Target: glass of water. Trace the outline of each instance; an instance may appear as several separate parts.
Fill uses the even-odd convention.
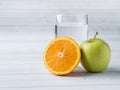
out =
[[[84,14],[79,14],[81,15],[57,15],[56,18],[55,33],[55,37],[64,36],[72,37],[73,39],[77,41],[78,45],[79,44],[83,41],[87,39],[88,33],[88,15]]]

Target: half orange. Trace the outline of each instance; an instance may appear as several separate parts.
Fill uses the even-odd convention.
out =
[[[44,63],[47,69],[54,74],[59,75],[65,75],[71,72],[76,68],[80,61],[81,56],[80,49],[79,45],[75,42],[72,38],[64,36],[63,36],[56,38],[49,43],[44,52]]]

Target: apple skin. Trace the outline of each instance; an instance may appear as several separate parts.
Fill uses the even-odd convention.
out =
[[[109,46],[106,42],[99,38],[93,38],[95,39],[90,39],[85,41],[81,43],[80,48],[81,46],[81,52],[82,56],[81,59],[82,57],[81,63],[84,68],[89,72],[101,72],[105,70],[108,66],[110,61],[111,51]]]

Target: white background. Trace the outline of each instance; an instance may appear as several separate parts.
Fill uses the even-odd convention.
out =
[[[82,89],[90,90],[95,89],[99,90],[103,89],[107,89],[111,90],[120,88],[120,60],[119,62],[120,54],[120,0],[0,0],[0,90],[38,90],[45,89],[43,90],[52,89],[50,90],[61,89],[65,90],[67,89],[71,90],[73,89],[77,90]],[[55,16],[58,14],[79,14],[82,12],[89,14],[89,38],[93,36],[96,31],[100,32],[98,36],[103,39],[110,45],[111,49],[111,61],[109,66],[107,70],[101,73],[94,74],[85,72],[84,70],[79,67],[72,73],[70,75],[61,77],[52,75],[46,70],[44,66],[42,57],[44,48],[50,40],[54,38],[54,34]]]

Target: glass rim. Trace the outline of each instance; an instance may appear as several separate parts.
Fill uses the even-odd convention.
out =
[[[86,18],[86,24],[88,24],[88,14],[86,13],[82,13],[78,14],[57,14],[56,17],[56,21],[57,23],[61,22],[63,16],[64,17],[81,17]]]
[[[55,16],[88,16],[88,14],[86,13],[82,13],[78,14],[58,14]]]

